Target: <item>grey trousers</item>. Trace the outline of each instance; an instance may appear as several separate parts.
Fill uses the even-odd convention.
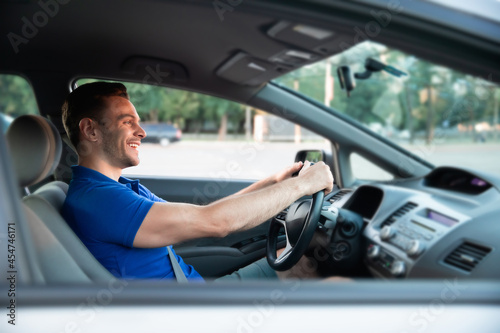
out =
[[[274,269],[271,268],[268,263],[266,257],[259,260],[230,274],[219,278],[214,280],[214,282],[240,281],[245,281],[259,279],[279,279]]]

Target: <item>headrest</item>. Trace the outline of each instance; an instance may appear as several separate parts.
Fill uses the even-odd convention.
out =
[[[46,119],[40,116],[30,115],[24,115],[15,119],[11,124],[6,134],[7,140],[20,186],[25,187],[33,185],[44,179],[55,171],[60,159],[62,151],[62,144],[60,136],[55,126]]]

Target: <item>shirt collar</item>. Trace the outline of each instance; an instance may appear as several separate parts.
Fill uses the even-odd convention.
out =
[[[71,167],[73,174],[73,179],[90,179],[102,182],[112,183],[116,183],[116,181],[95,170],[86,167],[75,165]],[[121,176],[118,181],[120,183],[133,190],[134,192],[139,193],[139,180],[132,180],[125,177]]]
[[[125,177],[121,176],[118,181],[122,184],[123,184],[132,189],[134,192],[139,193],[139,180],[132,180]]]

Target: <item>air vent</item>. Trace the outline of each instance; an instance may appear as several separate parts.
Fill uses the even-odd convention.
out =
[[[380,228],[383,228],[384,226],[388,226],[394,223],[397,219],[401,217],[416,207],[417,207],[417,204],[410,202],[407,203],[401,207],[391,215],[381,224]]]
[[[351,190],[341,190],[338,192],[329,199],[330,203],[332,204],[336,202],[341,200],[342,198],[342,197],[351,192]]]
[[[471,243],[465,242],[457,248],[450,254],[445,258],[444,262],[450,265],[465,271],[470,273],[475,267],[492,249],[482,246],[476,245]]]

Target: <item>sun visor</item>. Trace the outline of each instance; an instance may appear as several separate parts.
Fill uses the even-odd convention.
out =
[[[239,52],[223,63],[221,67],[216,71],[216,75],[229,81],[243,85],[255,86],[264,83],[290,69],[259,59],[255,58],[243,52]]]

